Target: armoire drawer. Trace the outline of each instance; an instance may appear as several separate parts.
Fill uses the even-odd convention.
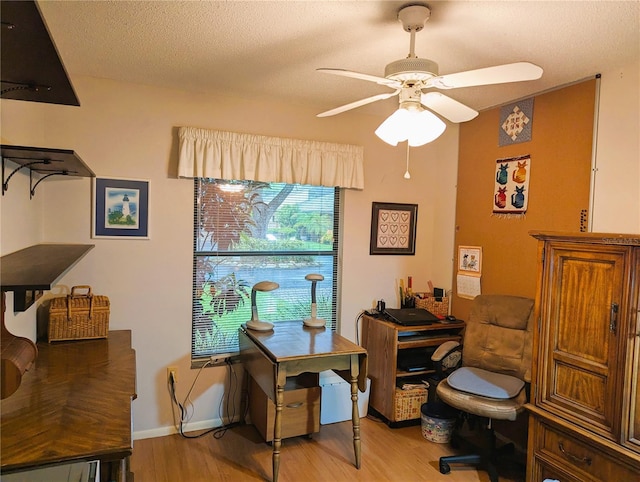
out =
[[[542,482],[548,480],[557,480],[563,482],[591,482],[592,478],[587,481],[565,471],[563,467],[557,467],[552,462],[535,457],[534,456],[533,465],[527,469],[531,472],[527,480],[531,482]]]
[[[624,465],[621,460],[610,457],[596,444],[591,444],[584,442],[571,433],[556,429],[534,417],[533,423],[534,459],[547,461],[549,465],[560,467],[578,480],[590,481],[592,480],[605,482],[638,480],[638,473],[631,468]]]

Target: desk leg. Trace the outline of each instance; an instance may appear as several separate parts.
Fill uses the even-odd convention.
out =
[[[275,410],[274,433],[272,463],[273,477],[273,482],[277,482],[279,470],[280,460],[281,438],[282,413],[284,401],[284,384],[277,383],[276,392],[276,405]]]
[[[355,462],[356,468],[360,469],[361,465],[361,449],[360,426],[360,421],[358,403],[358,381],[357,376],[352,375],[350,380],[351,390],[352,409],[353,439],[353,443],[355,455]]]

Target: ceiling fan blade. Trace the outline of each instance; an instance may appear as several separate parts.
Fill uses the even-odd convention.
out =
[[[402,87],[402,83],[397,81],[376,76],[342,69],[318,68],[317,71],[331,74],[363,80],[374,82],[378,84],[388,86],[397,89]]]
[[[421,94],[421,103],[430,109],[440,114],[452,122],[457,123],[469,121],[477,116],[478,112],[471,108],[439,92],[429,92]]]
[[[389,98],[398,94],[400,91],[399,89],[393,92],[380,94],[366,98],[341,106],[319,114],[317,114],[317,117],[325,117],[334,115],[368,104],[379,100],[383,100]]]
[[[434,77],[427,82],[427,87],[434,87],[442,89],[447,89],[513,82],[535,80],[541,77],[543,72],[542,68],[534,64],[527,62],[518,62],[507,64],[479,69]]]

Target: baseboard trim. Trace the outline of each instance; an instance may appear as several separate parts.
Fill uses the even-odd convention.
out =
[[[172,425],[173,426],[165,426],[147,430],[135,431],[133,433],[133,440],[140,440],[150,438],[161,437],[179,433],[178,428]],[[184,429],[185,433],[209,429],[222,426],[225,424],[219,417],[215,419],[212,419],[188,423]]]

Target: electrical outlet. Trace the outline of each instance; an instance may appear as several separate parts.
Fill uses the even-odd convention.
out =
[[[174,383],[177,383],[178,379],[177,374],[179,369],[175,366],[170,366],[168,367],[167,368],[167,378],[169,382],[171,381],[171,377],[173,374],[173,379]]]

